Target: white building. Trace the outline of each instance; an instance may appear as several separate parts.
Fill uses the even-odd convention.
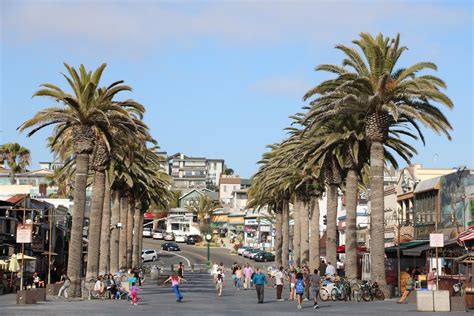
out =
[[[219,199],[221,203],[225,206],[231,206],[231,202],[233,197],[233,192],[237,190],[241,189],[241,180],[239,176],[229,175],[222,175],[219,182]]]
[[[219,184],[219,180],[224,168],[224,159],[208,159],[204,157],[194,157],[186,156],[181,153],[177,153],[167,158],[168,162],[168,174],[172,176],[173,180],[173,184],[175,188],[183,189],[188,188],[196,188],[217,187]]]
[[[179,235],[187,235],[200,234],[199,226],[197,222],[197,218],[194,216],[193,212],[184,208],[171,208],[168,213],[168,218],[166,222],[166,232],[172,232]]]

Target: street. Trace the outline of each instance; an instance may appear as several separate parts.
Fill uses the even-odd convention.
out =
[[[188,267],[193,264],[205,264],[207,260],[207,247],[199,247],[195,245],[188,245],[184,243],[178,243],[182,251],[174,252],[161,251],[161,245],[166,242],[162,240],[155,240],[151,238],[143,238],[143,249],[154,249],[160,252],[158,260],[163,261],[165,268],[169,268],[172,264],[176,264],[181,261]],[[248,262],[253,265],[264,267],[274,264],[272,263],[257,263],[252,260],[245,258],[236,254],[230,254],[230,250],[226,248],[211,248],[210,254],[211,254],[211,263],[218,263],[223,262],[226,268],[229,268],[235,262],[242,264]]]

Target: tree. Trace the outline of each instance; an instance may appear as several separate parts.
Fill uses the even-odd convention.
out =
[[[399,47],[399,34],[393,40],[380,34],[374,37],[367,33],[361,33],[359,40],[352,41],[362,50],[362,57],[356,49],[339,44],[335,47],[347,55],[341,66],[322,64],[315,69],[335,73],[337,77],[323,82],[311,90],[304,96],[305,100],[318,95],[312,102],[315,106],[307,116],[314,123],[345,113],[362,114],[365,118],[365,133],[370,149],[370,190],[371,212],[371,254],[372,280],[385,286],[384,237],[384,202],[383,198],[384,148],[390,127],[390,123],[404,121],[419,132],[418,122],[438,133],[443,133],[450,139],[449,132],[452,128],[443,113],[437,108],[436,104],[444,105],[450,108],[454,107],[452,101],[440,90],[447,87],[440,78],[432,75],[417,75],[417,73],[425,69],[437,70],[436,65],[430,62],[421,62],[405,68],[398,69],[394,68],[406,47]]]
[[[221,206],[218,202],[214,201],[208,196],[202,193],[201,192],[199,197],[192,200],[191,201],[190,205],[186,206],[186,210],[187,209],[197,215],[198,220],[200,227],[201,232],[208,231],[210,227],[210,219],[213,212],[217,209],[221,207]]]
[[[29,137],[46,126],[57,125],[57,138],[67,131],[72,130],[72,145],[74,152],[76,169],[75,178],[74,203],[72,215],[71,239],[69,243],[68,262],[68,274],[71,279],[71,296],[80,295],[81,291],[80,283],[81,275],[80,269],[82,260],[82,234],[87,178],[89,167],[89,155],[93,153],[95,138],[94,127],[102,130],[107,127],[107,119],[102,106],[109,107],[109,104],[97,103],[95,98],[101,76],[107,64],[103,64],[93,72],[88,72],[82,64],[78,73],[74,68],[64,63],[69,75],[64,76],[74,94],[66,93],[60,88],[52,84],[42,84],[43,89],[36,92],[33,96],[48,96],[65,107],[51,107],[40,111],[32,118],[23,123],[18,130],[23,131],[33,128],[28,134]]]
[[[21,173],[26,171],[26,168],[30,165],[31,161],[31,156],[30,151],[26,148],[17,143],[8,143],[0,146],[0,158],[3,164],[5,160],[10,170],[10,181],[11,185],[16,184],[16,179],[15,177],[17,173]]]
[[[224,175],[234,175],[234,170],[232,168],[228,168],[226,167],[224,171]]]

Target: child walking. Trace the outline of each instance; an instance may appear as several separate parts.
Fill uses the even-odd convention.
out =
[[[181,282],[186,282],[186,280],[185,279],[180,277],[174,272],[168,279],[163,282],[163,284],[168,283],[166,282],[171,282],[176,298],[177,303],[178,302],[181,302],[183,298],[183,297],[180,292],[179,286]]]
[[[138,305],[137,293],[141,290],[136,284],[135,282],[132,282],[132,285],[130,289],[132,299],[131,301],[131,305]]]

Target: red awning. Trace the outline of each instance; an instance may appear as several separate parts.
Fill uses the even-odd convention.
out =
[[[149,220],[153,220],[154,218],[154,214],[150,212],[146,212],[145,214],[144,212],[144,219]]]
[[[458,238],[459,242],[461,242],[461,243],[469,240],[473,240],[474,238],[474,228],[470,228],[460,234]]]
[[[345,253],[345,245],[341,245],[336,248],[338,254],[339,253]],[[360,246],[358,246],[357,249],[358,252],[367,252],[367,251],[366,247]]]

